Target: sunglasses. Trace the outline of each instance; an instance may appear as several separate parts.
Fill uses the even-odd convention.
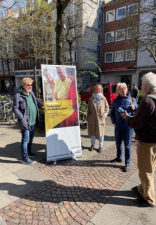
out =
[[[32,86],[32,84],[28,84],[25,86]]]

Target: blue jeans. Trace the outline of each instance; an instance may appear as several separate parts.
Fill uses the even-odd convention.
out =
[[[31,127],[30,125],[30,130],[23,130],[21,131],[22,135],[21,148],[22,152],[22,156],[23,160],[28,160],[29,158],[28,156],[31,152],[32,143],[34,136],[34,125],[32,125]]]
[[[130,162],[131,154],[131,142],[133,134],[133,129],[120,130],[120,129],[115,128],[115,136],[117,152],[117,159],[118,159],[122,160],[122,149],[123,151],[122,145],[122,141],[124,141],[125,153],[125,165],[128,166],[129,166]]]

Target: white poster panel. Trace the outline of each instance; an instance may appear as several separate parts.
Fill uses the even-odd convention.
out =
[[[45,111],[45,124],[46,132],[47,154],[47,161],[55,161],[68,158],[75,157],[82,157],[82,150],[81,143],[79,122],[78,103],[77,95],[76,66],[48,65],[41,65],[42,74],[43,92]]]

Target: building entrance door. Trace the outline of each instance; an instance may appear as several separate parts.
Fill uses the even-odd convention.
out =
[[[130,75],[122,75],[121,78],[121,82],[122,82],[126,83],[129,91],[131,90],[131,86],[132,76]]]

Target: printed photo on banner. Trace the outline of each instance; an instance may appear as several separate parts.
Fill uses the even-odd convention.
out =
[[[76,68],[71,66],[60,66],[46,65],[42,65],[42,75],[43,87],[43,91],[45,106],[46,131],[53,128],[57,128],[74,126],[78,126],[78,105],[77,98],[76,75]]]

